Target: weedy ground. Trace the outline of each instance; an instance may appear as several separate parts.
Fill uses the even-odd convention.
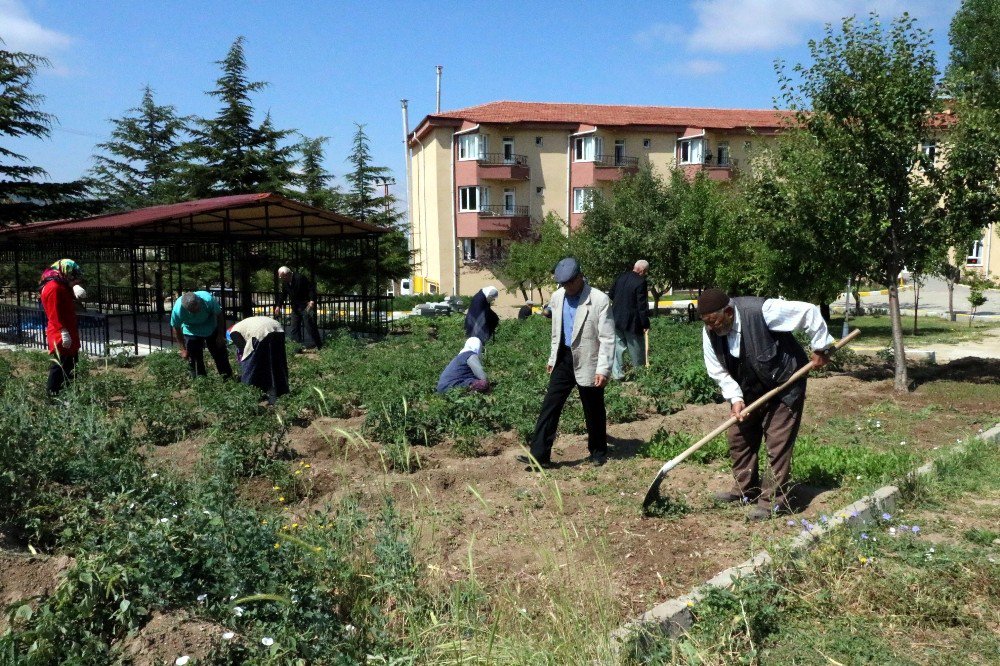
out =
[[[0,663],[160,663],[188,655],[193,663],[611,663],[615,658],[605,636],[626,619],[801,529],[782,520],[749,525],[742,507],[716,507],[707,495],[729,484],[724,442],[716,441],[669,476],[662,515],[645,519],[638,510],[646,486],[664,460],[727,417],[702,369],[699,327],[657,318],[651,336],[652,366],[607,391],[613,460],[601,469],[587,466],[582,412],[574,398],[568,403],[554,457],[561,466],[539,476],[515,464],[544,393],[548,321],[504,322],[483,361],[497,387],[489,396],[432,393],[439,372],[464,343],[458,319],[418,320],[377,344],[339,335],[320,354],[292,354],[293,393],[269,410],[252,389],[210,377],[192,383],[175,353],[83,363],[76,384],[54,401],[44,398],[45,354],[0,354],[0,525],[7,537],[0,599],[10,610],[0,642]],[[794,520],[818,521],[829,512],[992,425],[1000,398],[1000,367],[979,361],[915,369],[916,392],[894,397],[885,365],[844,353],[832,370],[810,381],[807,411],[794,466],[802,512]],[[729,643],[713,639],[653,651],[648,658],[674,659],[677,650],[697,649],[709,662],[736,659],[738,636]]]

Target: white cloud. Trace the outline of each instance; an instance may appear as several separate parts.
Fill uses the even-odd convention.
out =
[[[31,18],[23,3],[19,0],[0,0],[0,35],[6,44],[5,49],[13,51],[22,51],[50,57],[69,46],[73,41],[70,36],[44,27]]]
[[[920,25],[925,28],[927,23],[945,23],[957,7],[955,0],[696,0],[692,6],[697,20],[685,44],[689,51],[708,53],[737,53],[774,49],[803,44],[810,38],[818,36],[820,27],[828,22],[837,26],[844,17],[855,15],[862,18],[874,10],[885,23],[906,11],[920,20]]]
[[[685,73],[696,76],[704,76],[718,73],[724,70],[723,64],[717,61],[704,59],[691,59],[681,64],[679,70]]]

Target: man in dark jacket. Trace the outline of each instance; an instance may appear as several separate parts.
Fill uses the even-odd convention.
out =
[[[792,333],[803,331],[809,336],[813,360],[818,368],[827,363],[829,349],[834,342],[817,306],[804,302],[748,297],[731,298],[719,289],[707,289],[698,298],[698,311],[705,325],[703,332],[703,357],[709,376],[718,383],[723,398],[731,403],[731,414],[739,420],[727,433],[735,483],[731,490],[714,494],[715,499],[726,502],[757,502],[749,514],[750,520],[763,520],[780,512],[789,511],[786,494],[790,475],[792,451],[801,420],[805,396],[806,381],[804,377],[746,416],[741,415],[745,406],[783,383],[810,359]],[[762,484],[758,470],[758,453],[763,438],[766,445],[771,471]]]
[[[624,379],[624,353],[627,348],[634,367],[644,367],[646,363],[645,336],[650,326],[649,320],[646,275],[649,265],[646,260],[637,260],[632,270],[625,272],[618,276],[609,294],[612,300],[612,311],[615,323],[615,349],[612,378],[618,380]]]
[[[279,316],[282,307],[287,299],[291,308],[291,314],[289,332],[292,340],[303,345],[306,349],[313,348],[319,349],[322,345],[322,341],[316,319],[316,292],[315,285],[303,275],[293,272],[288,266],[283,266],[278,269],[278,277],[281,284],[276,300],[276,305],[274,309],[274,316]]]

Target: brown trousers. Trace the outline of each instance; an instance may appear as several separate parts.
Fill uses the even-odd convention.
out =
[[[741,494],[752,501],[759,496],[758,505],[770,510],[774,505],[787,505],[786,493],[789,485],[793,447],[801,421],[804,400],[804,396],[790,408],[778,399],[773,400],[730,428],[727,433],[735,483],[733,492]],[[766,475],[762,486],[759,471],[758,456],[762,440],[765,442],[771,473]]]

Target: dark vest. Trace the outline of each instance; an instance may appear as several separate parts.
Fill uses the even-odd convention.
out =
[[[735,358],[729,353],[727,336],[719,336],[709,331],[709,339],[718,359],[740,386],[747,404],[786,381],[793,373],[808,362],[808,355],[790,332],[776,332],[769,330],[762,314],[762,305],[766,299],[757,297],[737,297],[730,300],[738,311],[741,324],[741,358]],[[804,396],[806,381],[804,377],[777,396],[781,401],[790,407]]]
[[[436,388],[437,392],[444,392],[451,388],[458,386],[467,386],[476,380],[476,376],[469,367],[467,362],[469,357],[475,353],[471,351],[467,351],[459,354],[448,364],[440,376],[438,384]]]

